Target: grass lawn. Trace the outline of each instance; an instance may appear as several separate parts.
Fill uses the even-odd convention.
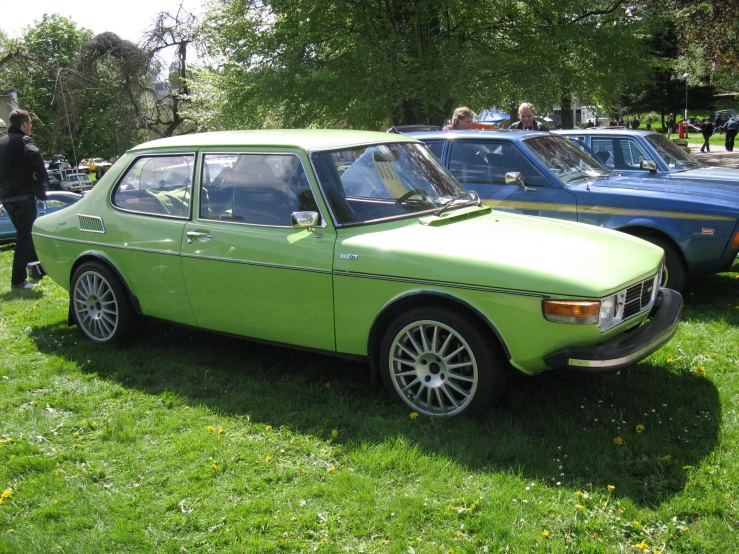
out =
[[[435,553],[530,552],[612,552],[735,553],[739,520],[739,273],[730,273],[698,279],[686,297],[683,323],[671,343],[634,368],[612,375],[547,374],[535,378],[515,377],[501,403],[480,420],[440,421],[414,417],[371,386],[367,368],[362,364],[161,325],[143,324],[137,339],[122,347],[102,347],[83,340],[67,322],[67,293],[45,278],[38,290],[21,292],[9,290],[12,245],[0,245],[0,553],[209,552]]]

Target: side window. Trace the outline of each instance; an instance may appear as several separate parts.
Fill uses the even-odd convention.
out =
[[[613,140],[609,138],[594,138],[592,140],[592,149],[594,152],[596,158],[602,163],[610,168],[613,168],[616,162],[616,158],[614,154]]]
[[[444,142],[442,141],[432,141],[426,143],[427,146],[436,157],[441,160],[443,150]]]
[[[646,155],[640,146],[635,141],[628,139],[616,139],[618,146],[623,158],[623,165],[616,168],[631,169],[639,169],[641,160],[647,159]]]
[[[200,218],[226,220],[262,225],[279,226],[292,226],[292,213],[299,211],[319,211],[303,166],[297,156],[288,154],[206,154],[203,159],[203,186],[201,190]]]
[[[461,184],[490,184],[501,185],[505,184],[505,175],[509,172],[520,172],[528,184],[543,186],[548,186],[547,181],[535,167],[523,155],[512,142],[491,142],[482,143],[456,142],[452,144],[449,162],[449,170]]]
[[[149,156],[138,158],[123,176],[113,193],[112,202],[115,207],[125,210],[155,215],[183,217],[189,217],[194,167],[194,155],[167,155],[165,156]]]

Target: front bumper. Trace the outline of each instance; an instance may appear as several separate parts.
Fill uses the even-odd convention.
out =
[[[603,373],[615,371],[637,363],[669,341],[676,332],[682,309],[682,296],[676,291],[669,289],[660,289],[649,319],[646,323],[629,332],[623,333],[604,343],[593,347],[579,347],[566,349],[546,356],[544,360],[548,367],[556,369],[572,369],[585,371],[591,373]]]

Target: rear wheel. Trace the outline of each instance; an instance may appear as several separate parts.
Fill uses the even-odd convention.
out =
[[[412,309],[396,319],[385,333],[380,350],[381,373],[387,390],[398,400],[416,412],[431,417],[473,416],[482,412],[502,393],[506,377],[504,368],[489,344],[489,339],[465,318],[455,311],[440,307]]]
[[[120,342],[126,336],[130,328],[133,317],[133,312],[125,290],[119,279],[108,267],[98,262],[86,262],[79,267],[73,275],[70,299],[74,319],[82,335],[95,342],[102,343]]]

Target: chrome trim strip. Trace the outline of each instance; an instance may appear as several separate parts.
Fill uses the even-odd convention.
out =
[[[66,238],[38,233],[33,233],[33,236],[58,241],[87,245],[104,248],[109,248],[142,252],[174,256],[179,256],[180,252],[171,252],[160,250],[149,249],[125,246],[75,239]]]
[[[620,358],[608,360],[584,360],[572,358],[568,359],[568,365],[575,367],[594,368],[608,368],[626,364],[644,357],[649,353],[656,350],[669,341],[676,332],[678,326],[676,321],[675,324],[658,337],[651,343],[645,346],[639,350],[629,355]]]
[[[200,256],[192,254],[187,254],[183,253],[180,257],[187,258],[230,263],[260,267],[290,270],[331,275],[331,270],[325,270],[321,269],[277,264],[273,264],[248,260],[242,260],[205,256]]]
[[[157,250],[132,247],[65,238],[61,238],[37,233],[33,233],[34,236],[54,240],[105,248],[110,248],[157,254],[176,256],[180,257],[239,264],[270,268],[309,272],[330,275],[332,270],[327,270],[314,268],[265,263],[248,260],[241,260],[213,257],[200,256],[191,254],[185,254],[178,252],[169,252]]]
[[[540,293],[525,291],[498,288],[475,285],[428,280],[386,276],[335,270],[333,273],[336,276],[360,278],[399,282],[430,286],[435,286],[487,292],[491,292],[541,298],[550,298],[550,296]]]

